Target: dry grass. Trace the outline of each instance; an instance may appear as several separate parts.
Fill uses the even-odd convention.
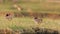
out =
[[[60,19],[53,19],[47,18],[43,18],[43,22],[42,23],[38,25],[34,23],[33,18],[27,17],[18,17],[20,18],[14,17],[10,22],[9,20],[4,17],[6,16],[0,16],[0,29],[4,29],[9,28],[13,30],[18,30],[22,31],[24,29],[28,30],[28,32],[35,32],[31,29],[36,27],[43,28],[44,28],[56,30],[60,31]],[[60,12],[60,3],[56,3],[52,2],[53,3],[47,2],[39,2],[39,0],[36,2],[37,1],[33,2],[34,1],[30,2],[27,2],[22,0],[22,2],[17,4],[20,5],[25,9],[23,9],[24,11],[28,8],[26,7],[30,7],[33,11],[33,12],[42,13],[40,12],[45,13],[56,13],[60,14],[59,10]],[[5,4],[0,4],[0,11],[4,11],[2,12],[6,11],[4,12],[9,11],[17,12],[17,9],[13,9],[12,4],[13,3],[3,3]],[[58,18],[58,17],[57,16],[57,18]]]
[[[10,27],[8,28],[12,27],[14,30],[15,25],[17,27],[16,30],[18,28],[19,30],[20,27],[27,28],[33,27],[37,27],[37,24],[35,24],[32,18],[28,17],[15,18],[14,18],[10,21],[4,17],[0,17],[0,29]],[[49,28],[56,30],[55,29],[60,31],[59,26],[60,28],[60,22],[59,24],[60,20],[60,19],[55,19],[43,18],[43,23],[39,24],[38,27],[42,28],[41,27],[50,29]],[[27,27],[27,25],[28,25],[28,26]]]

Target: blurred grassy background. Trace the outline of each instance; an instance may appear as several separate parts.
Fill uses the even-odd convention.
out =
[[[33,12],[44,13],[60,13],[60,3],[53,2],[49,2],[46,0],[45,1],[43,0],[39,1],[41,0],[17,0],[19,1],[15,4],[21,5],[24,9],[24,12],[27,8],[27,7],[31,8]],[[14,18],[10,21],[9,22],[6,18],[5,20],[5,17],[1,16],[0,19],[0,28],[7,28],[8,27],[14,29],[18,29],[22,28],[20,29],[28,28],[29,29],[33,27],[37,27],[37,24],[34,23],[33,18],[28,17]],[[60,20],[56,20],[45,18],[43,18],[43,23],[38,26],[38,27],[47,28],[53,29],[60,30],[60,23],[59,25]],[[10,0],[6,0],[2,3],[0,3],[0,11],[4,12],[9,11],[17,12],[18,10],[12,8],[12,6],[14,3]]]
[[[59,3],[60,4],[59,2],[49,2],[46,0],[18,0],[17,4],[20,5],[25,9],[27,9],[27,7],[29,7],[35,12],[46,12],[51,13],[49,12],[54,13],[58,12],[59,14],[60,10],[59,11],[60,7]],[[12,5],[15,4],[11,1],[13,0],[5,0],[4,2],[0,4],[0,10],[3,11],[3,10],[6,11],[18,11],[16,9],[12,9]],[[50,1],[51,0],[49,0],[49,1]]]

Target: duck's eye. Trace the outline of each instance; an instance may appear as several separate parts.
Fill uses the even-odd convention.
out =
[[[9,16],[9,14],[6,14],[6,16]]]
[[[34,18],[37,19],[37,17]]]

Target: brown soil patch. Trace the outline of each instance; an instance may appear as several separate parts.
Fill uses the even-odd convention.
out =
[[[56,19],[60,19],[60,14],[48,13],[33,13],[32,16],[35,17],[46,18]]]

